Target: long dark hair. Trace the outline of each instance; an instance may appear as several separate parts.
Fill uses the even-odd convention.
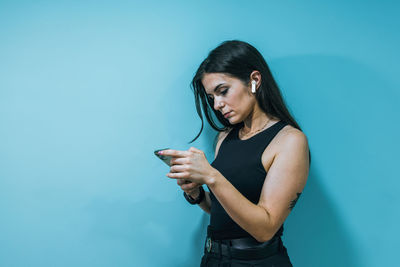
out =
[[[202,112],[202,108],[209,124],[216,130],[220,132],[230,128],[243,127],[243,122],[235,125],[231,125],[228,120],[224,118],[220,112],[213,109],[213,99],[207,96],[205,89],[201,81],[204,75],[208,73],[222,73],[241,80],[244,84],[248,84],[250,79],[250,74],[256,70],[260,72],[261,76],[261,84],[255,95],[257,101],[261,109],[267,114],[277,118],[300,130],[301,129],[295,120],[291,115],[286,106],[279,88],[265,60],[258,50],[251,45],[245,42],[237,40],[230,40],[222,43],[210,52],[205,60],[200,65],[191,83],[195,98],[197,112],[202,122],[201,128],[199,133],[190,143],[194,142],[200,135],[204,127],[204,122]],[[211,111],[224,127],[221,128],[214,122]]]

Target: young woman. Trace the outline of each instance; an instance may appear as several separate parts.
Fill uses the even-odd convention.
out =
[[[287,109],[278,87],[263,56],[252,46],[245,42],[234,40],[224,42],[210,52],[208,56],[200,65],[192,82],[197,110],[202,122],[201,131],[192,142],[200,135],[204,125],[200,102],[207,120],[213,128],[219,131],[216,144],[214,161],[210,165],[202,151],[193,147],[186,151],[168,149],[159,153],[172,156],[170,172],[166,176],[175,179],[184,192],[185,198],[192,204],[198,204],[203,210],[211,215],[201,266],[292,266],[286,248],[282,243],[283,223],[295,205],[306,183],[309,170],[309,149],[306,137]],[[213,119],[212,112],[224,127],[219,128]],[[210,192],[205,192],[202,185],[206,185]]]

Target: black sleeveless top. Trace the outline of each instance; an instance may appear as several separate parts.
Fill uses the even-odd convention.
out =
[[[210,164],[215,168],[245,197],[254,204],[258,203],[260,197],[263,184],[266,176],[266,172],[262,164],[261,158],[264,151],[268,145],[276,135],[287,123],[280,121],[248,139],[244,140],[239,139],[239,128],[232,129],[221,144],[216,159]],[[223,239],[229,239],[247,237],[251,237],[251,235],[234,222],[215,197],[210,189],[211,202],[210,223],[208,227],[208,234],[216,240]],[[283,224],[274,236],[281,236],[283,232]]]

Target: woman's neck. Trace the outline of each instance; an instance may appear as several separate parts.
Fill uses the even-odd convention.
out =
[[[241,131],[243,135],[250,134],[259,130],[267,127],[273,119],[273,117],[267,115],[259,109],[256,109],[243,121],[244,125]]]

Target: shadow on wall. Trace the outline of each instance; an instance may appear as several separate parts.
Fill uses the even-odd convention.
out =
[[[354,243],[359,242],[347,227],[351,219],[352,225],[359,225],[365,228],[363,235],[371,235],[370,229],[385,229],[385,222],[393,220],[388,214],[382,213],[381,220],[373,222],[369,219],[367,206],[372,210],[379,210],[380,203],[369,198],[369,194],[385,195],[397,186],[393,178],[397,147],[395,139],[399,130],[396,124],[395,99],[399,98],[395,82],[382,77],[379,72],[364,64],[348,58],[323,55],[305,55],[294,57],[276,59],[271,66],[278,79],[281,88],[291,109],[308,137],[313,159],[307,184],[298,204],[285,223],[285,243],[295,267],[311,267],[364,266],[365,259],[359,257],[366,255]],[[348,205],[339,204],[331,195],[341,196],[341,203],[347,200]],[[387,177],[386,183],[379,183],[375,177]],[[340,217],[344,209],[346,214],[353,214],[349,218]],[[325,184],[331,184],[330,188],[323,189]],[[333,193],[332,190],[341,190]],[[379,225],[372,226],[375,222]]]
[[[351,267],[362,266],[354,255],[355,246],[352,242],[351,237],[344,225],[345,225],[335,208],[335,205],[320,185],[318,172],[312,166],[306,187],[298,204],[286,221],[284,235],[284,243],[288,249],[288,253],[294,266],[303,267],[318,267],[322,266],[327,267],[347,266]]]

